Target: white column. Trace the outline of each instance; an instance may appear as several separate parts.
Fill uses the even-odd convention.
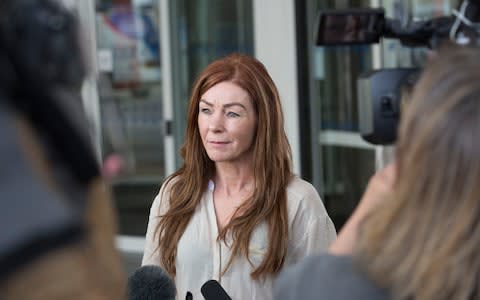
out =
[[[266,67],[273,79],[278,89],[282,100],[283,108],[285,115],[285,129],[292,148],[293,162],[293,169],[295,173],[300,175],[300,150],[299,127],[298,100],[297,65],[296,46],[295,5],[294,0],[253,0],[254,20],[254,37],[255,55]]]
[[[170,8],[170,4],[169,0],[159,0],[158,6],[159,8],[160,28],[159,32],[160,36],[159,38],[161,50],[162,82],[162,91],[163,99],[162,103],[163,107],[163,120],[173,122],[174,117],[173,102],[173,88],[172,75],[173,77],[172,65],[173,57],[171,53],[171,47]],[[165,175],[168,175],[174,172],[176,168],[175,161],[175,157],[176,153],[174,136],[171,132],[168,136],[166,133],[164,137],[165,167]]]

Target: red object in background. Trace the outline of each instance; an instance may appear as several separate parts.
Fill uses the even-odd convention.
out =
[[[103,177],[107,179],[111,179],[121,174],[123,170],[124,170],[126,165],[125,161],[121,155],[117,154],[111,154],[105,158],[102,168],[102,173]]]

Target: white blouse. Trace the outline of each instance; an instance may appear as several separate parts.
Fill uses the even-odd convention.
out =
[[[209,185],[178,244],[176,262],[176,275],[175,282],[177,290],[177,299],[184,299],[188,290],[193,294],[193,299],[203,299],[200,289],[205,282],[211,279],[217,280],[233,300],[254,299],[268,300],[272,298],[272,284],[275,277],[271,276],[261,280],[253,280],[249,274],[255,269],[245,257],[237,257],[224,275],[220,276],[230,257],[231,251],[225,243],[217,241],[218,229],[213,200],[214,183],[210,180]],[[326,250],[329,245],[336,237],[335,229],[315,188],[309,183],[295,176],[287,186],[287,199],[289,230],[288,252],[284,266],[293,264],[308,255]],[[163,186],[152,205],[146,236],[146,242],[142,265],[160,265],[160,257],[158,249],[158,237],[154,235],[160,217],[167,209],[168,190]],[[250,259],[257,267],[261,262],[268,248],[268,231],[267,224],[263,223],[253,231],[250,243]],[[162,199],[161,194],[167,196]]]

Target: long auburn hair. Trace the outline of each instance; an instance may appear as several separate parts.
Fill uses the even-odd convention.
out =
[[[288,240],[288,224],[286,188],[292,176],[290,147],[284,129],[284,119],[279,94],[275,85],[263,64],[250,56],[235,53],[209,64],[201,73],[194,84],[189,104],[185,139],[181,152],[184,162],[182,167],[166,179],[163,186],[168,186],[169,193],[168,202],[168,211],[162,216],[156,231],[159,236],[159,248],[162,265],[170,275],[175,276],[176,272],[175,265],[177,245],[204,193],[215,171],[215,165],[209,158],[203,146],[198,127],[199,101],[202,95],[213,86],[224,81],[232,82],[245,90],[252,100],[258,119],[256,135],[253,145],[253,171],[255,186],[253,194],[237,211],[242,211],[241,215],[235,215],[226,227],[221,230],[217,239],[225,240],[226,234],[231,233],[233,238],[232,247],[232,256],[223,273],[229,268],[235,257],[242,256],[249,259],[249,242],[253,231],[262,221],[268,224],[269,245],[264,259],[251,274],[254,279],[279,272],[284,263],[287,252]]]
[[[412,98],[402,118],[397,147],[397,178],[390,198],[365,220],[361,228],[357,254],[358,263],[374,280],[391,291],[393,299],[457,299],[478,299],[480,295],[480,87],[480,50],[471,48],[450,45],[439,50],[424,72],[414,89]]]

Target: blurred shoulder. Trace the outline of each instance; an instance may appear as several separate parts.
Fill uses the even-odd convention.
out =
[[[336,256],[328,254],[323,254],[309,257],[297,264],[287,268],[281,273],[274,286],[274,299],[329,299],[333,300],[354,299],[372,299],[377,300],[389,299],[388,294],[385,290],[380,288],[370,280],[366,274],[358,270],[351,257],[343,256]]]

